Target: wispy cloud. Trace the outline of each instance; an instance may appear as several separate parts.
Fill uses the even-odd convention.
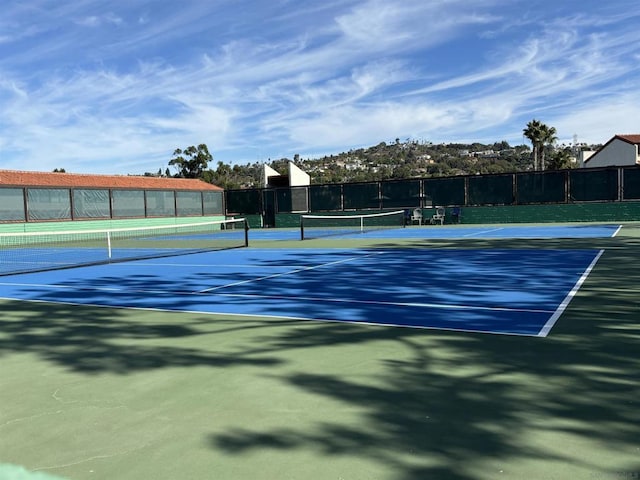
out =
[[[640,37],[636,18],[620,16],[618,9],[608,6],[586,8],[579,14],[558,4],[547,12],[527,10],[525,1],[482,0],[471,7],[464,0],[423,1],[339,0],[306,6],[290,2],[220,1],[213,5],[193,0],[179,4],[136,0],[108,8],[96,0],[63,1],[35,0],[27,6],[13,6],[0,23],[0,89],[0,167],[124,173],[156,170],[166,164],[175,148],[206,142],[217,160],[233,162],[340,151],[406,137],[443,141],[521,141],[522,128],[533,116],[554,125],[566,139],[576,134],[585,141],[602,142],[622,128],[632,132],[640,99],[637,84]]]
[[[98,15],[93,15],[85,17],[75,20],[75,24],[87,27],[98,27],[105,24],[120,25],[124,23],[122,18],[112,13],[107,13],[97,16]]]

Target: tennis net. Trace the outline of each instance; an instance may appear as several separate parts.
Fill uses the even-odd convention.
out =
[[[245,218],[228,220],[165,226],[157,226],[104,230],[10,233],[0,234],[0,275],[6,275],[126,261],[244,247],[248,246],[248,224]]]
[[[301,240],[340,235],[347,235],[357,233],[365,233],[372,230],[376,230],[392,228],[402,228],[405,224],[405,215],[403,210],[396,211],[370,214],[352,215],[301,215],[300,222]]]

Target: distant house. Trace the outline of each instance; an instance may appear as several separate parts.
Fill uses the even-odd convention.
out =
[[[630,134],[626,135],[616,135],[595,152],[590,155],[584,155],[581,164],[582,168],[589,168],[615,166],[627,166],[640,165],[640,134]]]

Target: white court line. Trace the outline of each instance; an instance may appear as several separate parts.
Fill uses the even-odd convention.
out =
[[[177,310],[149,307],[116,306],[99,304],[57,301],[43,300],[29,300],[19,299],[20,301],[36,303],[43,303],[61,305],[67,305],[83,307],[101,308],[122,310],[143,311],[166,313],[185,313],[203,315],[209,315],[255,319],[260,319],[291,320],[300,321],[323,322],[382,327],[391,327],[452,332],[475,333],[494,335],[500,335],[524,337],[531,337],[536,335],[524,333],[491,331],[476,329],[468,329],[453,327],[412,325],[391,323],[373,322],[361,320],[342,320],[323,318],[315,318],[292,316],[260,314],[252,313],[235,313],[208,311],[192,310]],[[0,300],[8,300],[15,301],[15,298],[0,297]]]
[[[614,233],[613,232],[612,238],[616,237],[617,235],[621,230],[623,226],[621,225],[620,224]]]
[[[230,297],[266,299],[287,300],[293,299],[308,302],[312,302],[341,303],[408,307],[441,309],[462,310],[485,311],[521,312],[532,313],[553,313],[553,310],[543,309],[535,309],[504,307],[489,307],[458,304],[434,303],[412,302],[398,302],[386,301],[364,300],[318,297],[311,297],[297,296],[291,297],[279,295],[241,294],[234,294],[220,293],[219,296]]]
[[[599,252],[578,280],[572,289],[567,295],[563,301],[558,307],[555,312],[545,324],[537,335],[540,337],[546,337],[549,333],[558,319],[562,314],[578,291],[588,276],[595,266],[597,262],[604,252],[604,250],[600,250]]]
[[[197,293],[206,293],[238,285],[256,282],[281,276],[293,274],[333,265],[344,263],[385,253],[386,252],[381,251],[379,252],[374,252],[370,254],[351,257],[313,266],[298,268],[288,271],[256,278],[232,283],[201,290]]]
[[[25,283],[15,282],[0,282],[0,286],[30,287],[34,287],[47,289],[58,290],[90,291],[93,292],[124,292],[139,293],[159,295],[164,295],[168,294],[175,295],[194,295],[199,292],[191,292],[187,291],[183,292],[160,290],[136,289],[113,287],[83,287],[76,285],[54,284]]]
[[[258,264],[230,264],[208,263],[197,264],[179,263],[162,263],[150,262],[145,260],[141,263],[136,263],[136,267],[182,267],[180,268],[189,267],[213,267],[217,268],[221,267],[226,268],[252,269],[259,268],[271,269],[282,268],[299,268],[303,265],[287,264],[264,265]],[[121,266],[127,268],[131,268],[131,262],[118,262],[109,265],[114,267]]]
[[[469,237],[483,234],[497,231],[504,230],[504,227],[499,227],[501,228],[496,228],[488,230],[481,231],[463,235],[463,237]]]
[[[220,296],[232,298],[245,298],[269,300],[292,300],[308,302],[317,302],[347,304],[357,304],[402,307],[424,308],[477,311],[512,312],[552,314],[555,310],[506,307],[491,307],[457,304],[418,302],[401,302],[370,300],[363,300],[339,298],[275,295],[216,293]],[[82,287],[67,285],[33,284],[15,283],[0,283],[0,285],[35,287],[53,289],[70,289],[76,291],[107,292],[123,292],[150,295],[157,295],[206,296],[210,292],[204,291],[175,291],[121,288],[111,287]],[[54,303],[65,303],[63,302],[51,301]]]

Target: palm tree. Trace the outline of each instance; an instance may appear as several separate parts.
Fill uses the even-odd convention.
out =
[[[556,134],[556,130],[554,127],[550,127],[539,121],[534,119],[528,123],[526,128],[523,130],[523,134],[532,142],[533,150],[534,170],[544,170],[544,149],[545,145],[554,143],[557,139]]]
[[[549,127],[543,124],[543,144],[540,150],[540,170],[545,170],[545,145],[553,145],[557,140],[556,131],[555,127]]]

